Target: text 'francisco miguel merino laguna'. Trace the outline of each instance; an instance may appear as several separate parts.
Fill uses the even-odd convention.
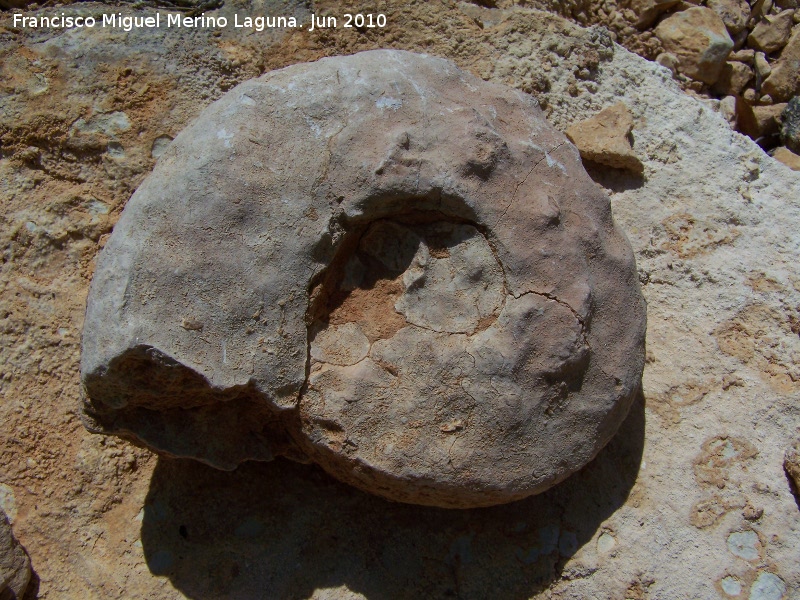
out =
[[[202,15],[192,17],[171,13],[164,14],[157,12],[150,16],[131,16],[120,13],[104,14],[100,17],[67,15],[63,12],[55,16],[28,16],[17,13],[13,14],[13,27],[62,29],[71,28],[93,28],[97,26],[104,28],[114,28],[126,31],[143,28],[205,28],[222,29],[231,25],[235,28],[248,28],[258,32],[274,28],[304,28],[294,16],[246,16],[242,17],[235,13],[232,24],[227,17]],[[319,28],[365,28],[384,27],[386,23],[386,16],[382,14],[352,14],[346,13],[342,17],[310,15],[309,32]]]

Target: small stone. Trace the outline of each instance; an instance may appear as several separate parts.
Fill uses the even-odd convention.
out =
[[[736,118],[736,96],[727,96],[720,100],[719,112],[732,128],[735,128]]]
[[[740,131],[755,140],[765,136],[770,136],[778,133],[779,129],[779,118],[786,104],[776,104],[764,106],[752,106],[746,102],[741,101],[737,103],[737,124]]]
[[[167,135],[159,135],[153,142],[151,148],[151,155],[153,158],[157,158],[161,156],[166,150],[172,141],[173,138]]]
[[[748,502],[745,506],[742,512],[742,516],[749,521],[755,521],[759,519],[763,516],[764,509],[760,507],[755,507]]]
[[[773,7],[773,0],[748,0],[751,5],[751,9],[750,20],[748,25],[751,30],[754,26],[756,21],[765,15],[769,14]]]
[[[746,64],[753,65],[755,54],[755,50],[748,48],[746,49],[742,49],[735,52],[730,55],[729,60],[735,61],[742,62]]]
[[[181,325],[182,328],[188,331],[199,331],[203,329],[203,323],[191,317],[182,318]]]
[[[673,54],[669,53],[660,53],[656,59],[656,63],[670,70],[674,75],[677,71],[678,65],[678,59]]]
[[[567,129],[566,134],[577,147],[583,159],[588,160],[611,167],[629,170],[639,173],[643,172],[643,165],[633,152],[630,137],[633,126],[633,118],[624,103],[620,102],[603,110],[594,117],[572,125]]]
[[[779,58],[772,66],[771,74],[763,83],[762,90],[769,95],[777,102],[783,102],[788,100],[793,96],[800,94],[800,28],[797,28],[782,51]]]
[[[757,93],[754,89],[750,88],[745,90],[742,96],[746,102],[750,104],[754,104],[758,97]]]
[[[792,18],[794,14],[794,10],[785,10],[777,15],[771,16],[765,16],[763,20],[758,23],[748,37],[748,43],[752,47],[770,54],[784,47],[788,41],[791,33],[793,23]]]
[[[800,96],[796,96],[788,102],[786,107],[781,114],[781,121],[782,125],[780,134],[782,143],[789,149],[796,154],[800,154]]]
[[[713,90],[720,95],[731,95],[735,96],[740,95],[743,90],[752,79],[754,75],[753,71],[746,63],[730,61],[725,63],[717,83],[713,85]]]
[[[0,511],[0,598],[5,599],[23,598],[31,577],[31,569],[30,560],[26,552],[13,535],[12,529],[4,512]]]
[[[756,52],[754,59],[754,64],[755,70],[759,77],[761,81],[767,78],[771,73],[772,69],[767,59],[765,54],[762,52]]]
[[[767,105],[771,105],[774,104],[774,100],[767,94],[760,97],[758,103],[763,106]]]
[[[641,29],[645,29],[652,25],[660,14],[679,3],[679,0],[632,0],[630,6],[636,16],[636,26]]]
[[[463,420],[459,419],[455,419],[440,425],[439,429],[443,433],[453,433],[462,430],[464,426]]]
[[[745,29],[736,34],[732,34],[731,37],[734,43],[733,47],[733,51],[738,51],[744,48],[745,44],[746,46],[747,37],[749,33],[748,29]]]
[[[705,85],[703,82],[699,81],[692,81],[688,83],[688,88],[693,91],[699,94],[703,92]]]
[[[750,14],[750,7],[746,0],[708,0],[707,5],[709,8],[719,15],[731,35],[735,35],[745,30]]]
[[[691,78],[711,85],[716,82],[727,58],[734,45],[722,20],[714,11],[705,7],[694,7],[685,11],[673,14],[658,25],[655,30],[656,35],[661,41],[666,51],[675,55],[679,61],[679,71]]]

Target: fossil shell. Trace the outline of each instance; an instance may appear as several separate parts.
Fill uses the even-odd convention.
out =
[[[289,67],[243,83],[206,109],[165,151],[154,170],[130,200],[99,259],[88,302],[82,357],[85,421],[91,430],[124,435],[170,455],[189,456],[227,470],[248,459],[267,460],[276,455],[315,462],[342,481],[394,500],[447,507],[483,506],[515,500],[547,489],[589,462],[617,430],[640,386],[644,357],[645,310],[630,246],[612,220],[609,199],[586,175],[575,148],[546,122],[534,99],[513,89],[480,81],[444,60],[400,51],[379,50]]]

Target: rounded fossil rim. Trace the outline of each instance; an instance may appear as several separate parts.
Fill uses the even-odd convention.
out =
[[[491,505],[543,491],[589,462],[617,430],[640,384],[644,353],[645,312],[630,247],[611,219],[609,200],[585,174],[575,148],[545,122],[533,99],[512,89],[482,82],[443,60],[399,51],[374,51],[290,67],[240,85],[211,106],[169,146],[153,172],[132,197],[99,260],[88,303],[82,354],[85,420],[91,429],[126,436],[167,454],[193,457],[222,468],[279,455],[314,461],[343,481],[395,500],[450,507]]]

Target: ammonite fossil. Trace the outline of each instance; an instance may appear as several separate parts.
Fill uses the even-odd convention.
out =
[[[512,501],[547,489],[589,462],[617,430],[639,388],[644,360],[645,312],[630,245],[613,223],[608,197],[587,177],[575,148],[546,122],[534,99],[511,88],[483,82],[445,60],[399,51],[379,50],[292,66],[241,84],[205,110],[173,143],[129,202],[99,259],[88,302],[83,341],[84,416],[89,429],[128,437],[166,454],[192,457],[223,469],[279,455],[317,463],[338,479],[393,500],[446,507],[474,507]]]

